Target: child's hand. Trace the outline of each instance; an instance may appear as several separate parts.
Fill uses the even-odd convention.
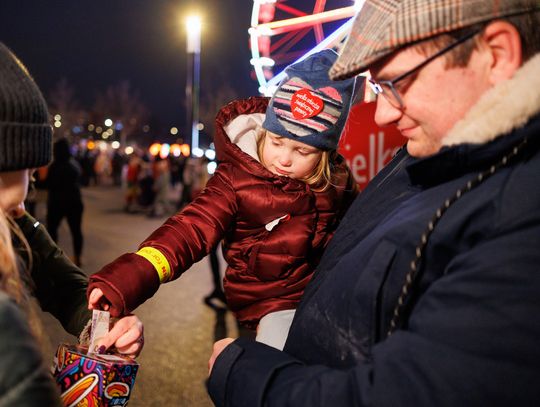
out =
[[[106,298],[100,288],[93,289],[88,298],[88,309],[93,309],[100,310],[109,311],[110,307],[110,302]]]

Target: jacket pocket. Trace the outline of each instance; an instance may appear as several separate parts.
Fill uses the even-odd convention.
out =
[[[247,268],[249,274],[256,275],[254,271],[256,266],[257,258],[260,250],[270,233],[270,232],[266,231],[260,235],[260,236],[250,249],[247,254],[248,255]]]
[[[273,234],[280,233],[279,229],[282,223],[287,222],[290,218],[290,214],[288,214],[278,217],[265,225],[264,231],[258,236],[253,245],[248,252],[247,268],[248,273],[255,276],[262,281],[268,280],[270,281],[278,279],[282,273],[278,270],[282,268],[284,264],[291,264],[289,253],[285,250],[280,249],[277,253],[267,254],[261,253],[261,249],[267,248],[264,251],[268,250],[269,246],[274,246],[268,240],[272,238]]]

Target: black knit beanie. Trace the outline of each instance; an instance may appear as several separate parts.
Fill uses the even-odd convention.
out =
[[[0,172],[40,167],[49,163],[52,153],[52,128],[49,123],[47,105],[38,87],[29,74],[26,68],[21,62],[4,44],[0,42]]]

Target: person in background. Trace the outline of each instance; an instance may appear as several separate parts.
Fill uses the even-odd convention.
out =
[[[185,159],[182,169],[182,190],[180,198],[177,204],[177,209],[181,210],[183,208],[192,201],[194,196],[193,191],[193,185],[196,179],[200,176],[201,166],[201,157],[196,157],[190,156]]]
[[[328,78],[328,70],[337,55],[333,50],[325,50],[287,68],[287,77],[270,103],[266,97],[235,101],[222,108],[216,120],[218,130],[214,139],[219,166],[200,194],[180,212],[170,218],[141,244],[137,252],[123,255],[92,276],[89,288],[89,303],[92,308],[110,307],[112,315],[120,315],[129,312],[153,295],[162,283],[173,280],[206,255],[223,239],[225,259],[228,265],[224,279],[224,288],[228,306],[242,325],[257,331],[257,340],[282,348],[297,304],[327,243],[356,192],[354,181],[345,161],[335,150],[349,112],[355,79],[333,85]]]
[[[147,155],[143,155],[140,164],[140,168],[138,180],[139,191],[138,198],[138,203],[140,208],[145,212],[150,213],[151,208],[152,209],[155,197],[154,184],[154,179],[153,162]]]
[[[52,128],[49,123],[47,106],[39,89],[20,60],[2,43],[0,44],[0,209],[8,218],[13,231],[12,236],[14,248],[18,252],[17,263],[26,294],[37,299],[42,310],[49,312],[60,321],[66,331],[76,336],[84,333],[91,321],[91,314],[88,310],[85,293],[89,281],[84,273],[68,259],[51,238],[44,227],[24,210],[24,201],[27,193],[29,180],[34,169],[48,164],[52,157]],[[141,351],[143,342],[143,327],[137,316],[131,315],[119,320],[100,344],[106,348],[114,345],[119,352],[135,356]],[[0,384],[1,389],[7,388]]]
[[[124,165],[126,161],[125,156],[117,149],[115,149],[112,154],[111,163],[111,170],[113,182],[113,186],[121,186],[122,182],[122,170]]]
[[[283,352],[243,339],[216,342],[210,361],[209,393],[217,406],[485,406],[535,406],[539,401],[540,325],[535,322],[540,312],[540,210],[540,29],[540,2],[536,0],[412,0],[390,1],[367,0],[353,22],[349,37],[329,74],[336,80],[345,80],[369,69],[372,88],[378,96],[375,119],[379,126],[397,126],[408,143],[359,196],[345,216],[328,247],[300,303]]]
[[[85,148],[79,150],[76,158],[80,165],[82,170],[81,183],[83,187],[93,186],[97,186],[97,175],[95,171],[95,163],[97,154],[97,150],[90,150],[87,145]]]
[[[154,177],[153,188],[155,196],[152,206],[148,215],[149,217],[158,216],[164,216],[170,213],[170,206],[169,201],[171,182],[170,180],[171,176],[169,168],[169,161],[157,157],[154,163]]]
[[[81,258],[83,246],[82,219],[84,208],[80,187],[81,169],[77,161],[72,156],[67,138],[61,138],[53,144],[53,162],[50,164],[47,177],[45,182],[48,190],[47,211],[47,228],[54,241],[58,243],[58,229],[62,220],[66,218],[72,237],[74,262],[77,266],[81,267]]]
[[[98,149],[95,157],[94,168],[96,183],[95,185],[101,185],[99,186],[109,185],[112,181],[112,167],[111,158],[106,150]]]
[[[141,170],[141,159],[137,153],[133,153],[130,157],[127,164],[126,177],[126,187],[124,197],[125,201],[124,210],[125,212],[130,213],[134,211],[134,207],[137,203],[139,194],[139,178]]]

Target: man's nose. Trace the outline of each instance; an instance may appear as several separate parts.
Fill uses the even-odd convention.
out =
[[[377,103],[375,115],[375,121],[377,125],[381,127],[397,123],[403,114],[401,109],[394,107],[383,95],[379,95],[377,99]]]

